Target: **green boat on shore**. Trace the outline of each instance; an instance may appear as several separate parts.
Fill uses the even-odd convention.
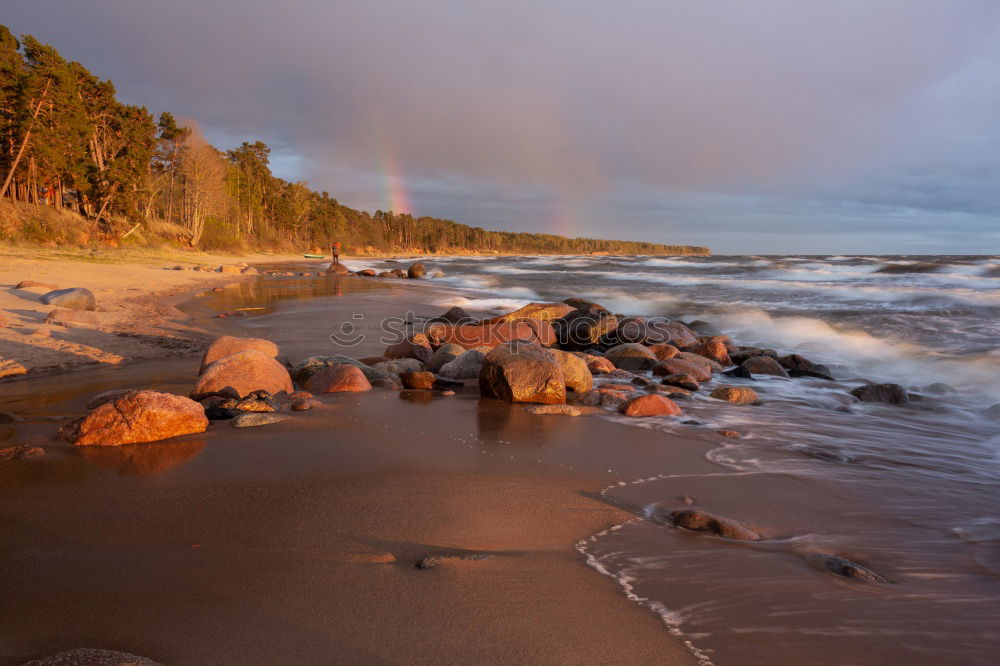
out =
[[[320,259],[321,259],[325,256],[321,254],[305,254],[303,255],[305,258]]]

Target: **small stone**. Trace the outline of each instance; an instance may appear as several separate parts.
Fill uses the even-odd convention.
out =
[[[668,415],[678,415],[682,413],[681,409],[671,400],[662,396],[654,394],[647,394],[631,399],[619,406],[619,410],[623,415],[633,417],[644,417]]]
[[[729,539],[744,541],[754,541],[759,540],[763,537],[747,525],[735,520],[717,516],[701,511],[690,509],[682,509],[670,512],[670,518],[675,526],[688,530],[706,532]]]
[[[675,374],[673,375],[668,375],[661,380],[661,384],[680,388],[691,391],[696,391],[700,390],[700,385],[694,378],[687,374]]]
[[[287,417],[283,415],[275,413],[247,412],[243,412],[232,419],[231,424],[234,428],[252,427],[266,425],[284,421]]]
[[[885,403],[897,405],[906,404],[909,400],[909,396],[904,388],[898,384],[886,383],[888,384],[868,384],[851,390],[849,393],[862,402],[875,403]]]
[[[403,387],[407,389],[432,389],[436,378],[432,372],[420,371],[418,372],[406,372],[400,375]]]
[[[45,455],[44,449],[34,446],[22,444],[23,445],[16,445],[3,448],[0,448],[0,461],[12,461],[38,457]]]
[[[742,434],[737,431],[733,430],[725,429],[721,429],[716,431],[720,436],[727,438],[731,438],[738,439],[742,437]]]
[[[310,398],[299,398],[291,402],[290,407],[291,411],[307,411],[315,407],[316,401]]]
[[[442,397],[443,396],[452,396],[456,394],[455,391],[451,390],[445,390],[441,392]]]

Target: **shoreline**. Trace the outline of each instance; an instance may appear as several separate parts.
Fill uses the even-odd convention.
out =
[[[14,438],[46,448],[44,459],[0,466],[0,484],[16,488],[0,514],[13,528],[3,564],[18,571],[29,565],[53,580],[7,581],[0,591],[22,602],[17,617],[4,613],[3,665],[84,645],[121,649],[171,663],[247,663],[234,638],[250,642],[255,657],[318,663],[335,653],[345,660],[368,662],[473,658],[488,663],[585,661],[694,664],[689,651],[665,629],[659,617],[627,599],[616,582],[591,570],[574,544],[635,516],[598,498],[601,488],[647,466],[649,456],[663,456],[664,434],[629,430],[634,451],[618,472],[617,454],[606,445],[620,436],[621,425],[605,420],[530,415],[517,406],[480,400],[475,390],[428,403],[419,392],[377,390],[368,395],[326,397],[322,406],[284,424],[242,431],[216,425],[203,435],[93,452],[51,441],[56,420],[77,414],[92,394],[156,374],[156,388],[186,394],[198,364],[191,356],[127,363],[65,388],[63,378],[87,379],[94,368],[30,377],[5,385],[25,392],[1,404],[27,416]],[[434,291],[407,289],[406,282],[332,278],[344,286],[329,320],[359,308],[371,316],[423,308]],[[269,315],[202,322],[221,332],[274,338],[294,356],[315,349],[325,332],[302,341],[296,313],[282,313],[271,337],[261,330]],[[195,610],[175,596],[189,588],[219,608],[209,615],[228,647],[201,644],[182,647],[171,627]],[[451,560],[429,572],[414,569],[414,561],[431,554],[484,553],[486,561]],[[223,600],[230,597],[242,607],[261,608],[295,638],[297,646]],[[137,620],[120,617],[120,594],[142,595],[150,605]],[[671,437],[697,461],[708,443]],[[196,320],[213,307],[194,298],[180,307]],[[248,517],[237,497],[269,498]],[[320,580],[341,596],[335,605],[314,591]],[[45,534],[39,534],[33,515],[37,506],[46,505]],[[68,473],[80,479],[66,487],[51,481]],[[75,628],[39,634],[36,625]],[[32,392],[48,394],[44,404],[33,404]],[[64,544],[58,555],[47,546],[53,538]],[[133,560],[134,575],[115,563]],[[221,579],[238,585],[222,595]],[[181,562],[193,569],[189,575],[174,569]],[[166,449],[187,442],[174,458]],[[389,639],[379,627],[391,627],[397,638]],[[332,518],[337,527],[331,535],[324,525]],[[456,637],[454,626],[470,629]],[[151,574],[166,587],[145,580]],[[249,639],[247,625],[260,635]],[[294,608],[308,604],[306,616]]]

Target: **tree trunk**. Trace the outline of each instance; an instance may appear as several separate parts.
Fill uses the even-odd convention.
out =
[[[2,199],[5,195],[18,164],[24,153],[30,137],[33,124],[39,114],[52,81],[51,79],[47,79],[46,86],[30,120],[23,140],[16,156],[9,170],[5,180],[0,190],[0,199]]]

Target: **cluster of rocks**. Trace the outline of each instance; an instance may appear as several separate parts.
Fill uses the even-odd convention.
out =
[[[236,264],[226,264],[218,266],[206,265],[189,266],[177,265],[163,269],[166,270],[172,270],[176,271],[187,270],[203,272],[215,272],[225,274],[257,274],[258,270],[245,262],[241,262]]]
[[[381,271],[371,268],[362,269],[357,271],[352,271],[344,265],[339,263],[331,264],[327,270],[319,273],[317,275],[340,276],[353,276],[406,279],[419,279],[427,276],[427,270],[423,263],[417,261],[406,270],[399,268]],[[443,277],[444,274],[439,271],[432,275],[432,277]]]

